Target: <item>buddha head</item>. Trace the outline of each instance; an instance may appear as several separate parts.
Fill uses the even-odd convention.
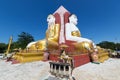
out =
[[[48,15],[47,19],[48,25],[55,24],[55,17],[51,14],[49,15]]]
[[[77,20],[78,22],[77,16],[74,14],[72,14],[69,18],[69,22],[75,24],[73,25],[77,25]]]

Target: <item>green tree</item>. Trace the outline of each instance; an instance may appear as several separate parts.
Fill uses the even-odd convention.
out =
[[[16,41],[17,42],[12,42],[11,47],[11,51],[14,51],[14,49],[19,49],[20,48],[18,42]]]
[[[0,43],[0,53],[4,53],[6,51],[7,47],[8,46],[4,43]]]
[[[116,44],[113,42],[105,41],[103,41],[98,44],[97,45],[103,48],[115,50],[116,48]]]
[[[115,46],[116,50],[120,50],[120,43],[116,43],[116,48]]]
[[[33,40],[34,42],[34,38],[31,34],[24,32],[23,32],[18,35],[18,39],[16,43],[15,42],[15,46],[17,44],[18,47],[19,45],[19,48],[25,49],[28,43],[32,42]]]

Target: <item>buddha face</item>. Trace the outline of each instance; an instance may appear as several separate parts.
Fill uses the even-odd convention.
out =
[[[55,17],[54,16],[50,14],[47,18],[47,21],[49,25],[52,24],[56,23],[55,22]]]
[[[69,18],[70,23],[72,23],[76,25],[77,25],[77,20],[78,22],[77,16],[73,14],[73,16],[72,14]]]

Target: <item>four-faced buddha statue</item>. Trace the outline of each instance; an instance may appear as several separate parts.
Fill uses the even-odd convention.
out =
[[[69,22],[65,24],[65,32],[66,40],[72,41],[74,42],[69,44],[72,44],[75,48],[75,50],[73,51],[78,52],[83,52],[81,53],[88,51],[86,52],[95,50],[96,47],[92,41],[86,38],[81,37],[81,34],[79,30],[76,25],[77,25],[77,20],[78,22],[77,16],[73,14],[73,16],[72,14],[69,18]],[[37,41],[33,44],[30,46],[29,45],[29,49],[32,48],[32,49],[43,50],[49,49],[50,50],[57,50],[59,47],[59,40],[60,28],[60,24],[56,23],[58,24],[55,23],[55,19],[54,15],[50,14],[51,15],[48,15],[47,19],[48,25],[48,29],[46,31],[46,38],[42,40]]]

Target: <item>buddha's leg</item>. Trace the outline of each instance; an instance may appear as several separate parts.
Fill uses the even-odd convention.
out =
[[[52,40],[48,40],[47,45],[47,49],[52,50],[57,50],[58,48],[58,42]]]
[[[32,44],[28,49],[29,51],[32,50],[36,50],[37,49],[35,45],[36,44]]]
[[[93,51],[93,47],[92,43],[84,41],[85,42],[77,42],[73,44],[75,47],[75,51],[83,53],[87,53],[91,51]]]
[[[46,40],[44,39],[39,41],[36,43],[36,46],[37,50],[45,50],[46,48]]]

